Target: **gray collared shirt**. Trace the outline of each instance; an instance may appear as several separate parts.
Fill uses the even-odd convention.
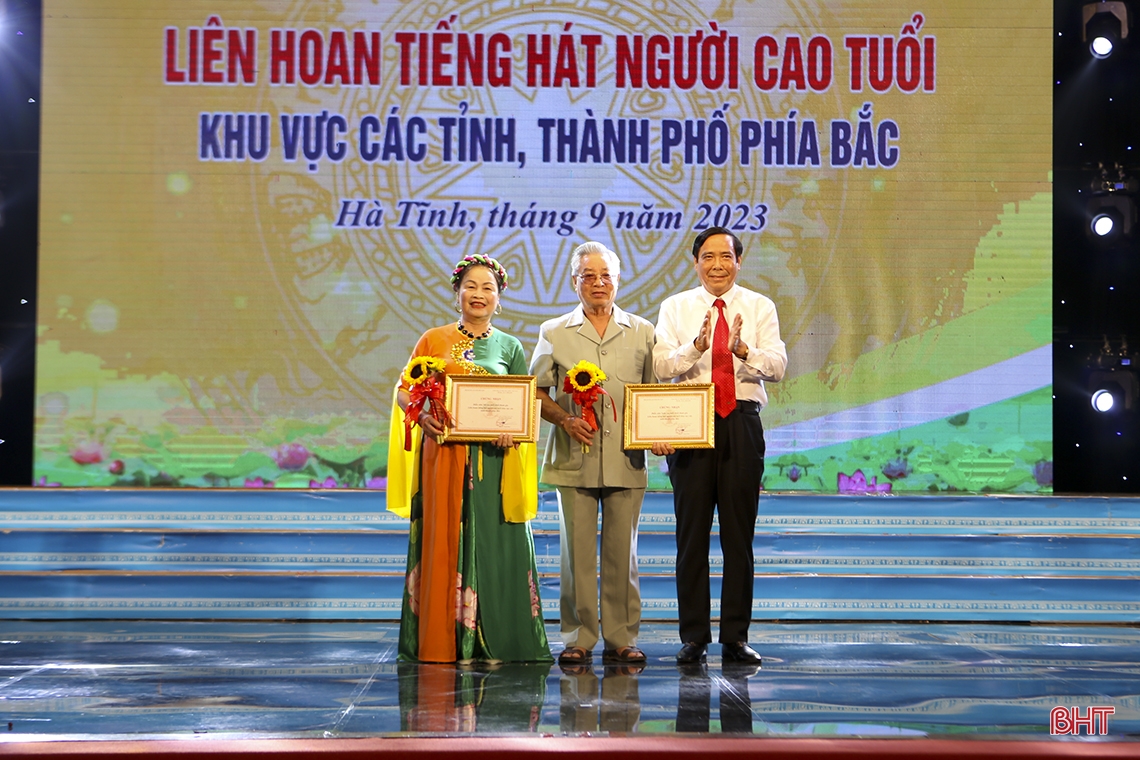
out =
[[[559,426],[549,432],[541,479],[550,485],[589,488],[609,487],[644,488],[648,484],[644,451],[627,451],[622,448],[625,384],[656,383],[653,367],[654,327],[649,321],[615,307],[604,336],[599,337],[594,327],[585,317],[583,308],[580,304],[572,312],[543,323],[529,370],[537,379],[537,387],[548,390],[561,408],[579,417],[582,412],[563,389],[564,378],[571,367],[581,360],[589,361],[600,367],[607,377],[603,387],[607,394],[594,406],[600,428],[587,452]]]

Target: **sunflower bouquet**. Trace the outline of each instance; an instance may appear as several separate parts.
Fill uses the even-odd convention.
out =
[[[442,359],[432,356],[416,356],[409,363],[403,373],[403,379],[408,386],[411,399],[406,408],[404,418],[405,436],[404,447],[406,451],[411,451],[411,430],[417,423],[420,413],[427,407],[432,416],[446,423],[450,421],[445,404],[446,389],[443,378],[447,363]]]
[[[596,364],[583,360],[575,364],[566,375],[563,385],[563,391],[571,395],[572,401],[581,408],[581,418],[594,430],[598,431],[599,427],[594,407],[601,395],[608,395],[602,387],[602,383],[606,380],[606,374]],[[616,421],[616,408],[614,412]]]

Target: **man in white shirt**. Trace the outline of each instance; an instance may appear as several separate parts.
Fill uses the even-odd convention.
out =
[[[653,354],[655,374],[663,382],[714,383],[716,396],[715,449],[669,450],[668,460],[676,517],[678,601],[682,647],[676,656],[679,663],[703,662],[711,637],[709,571],[709,545],[714,509],[718,515],[724,562],[719,640],[724,661],[759,664],[762,658],[746,643],[752,605],[754,563],[752,546],[764,463],[765,445],[759,411],[768,403],[763,381],[778,382],[784,375],[788,360],[774,304],[769,298],[736,285],[743,249],[741,241],[726,228],[713,227],[697,235],[692,248],[694,267],[702,286],[667,298],[660,308]]]

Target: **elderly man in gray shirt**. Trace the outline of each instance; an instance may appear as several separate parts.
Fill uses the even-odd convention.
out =
[[[606,663],[641,664],[646,655],[636,646],[641,612],[636,546],[638,521],[647,480],[645,452],[622,449],[624,384],[655,383],[653,368],[654,327],[649,321],[621,310],[614,303],[620,279],[620,262],[616,254],[600,243],[588,242],[576,247],[571,258],[571,283],[581,303],[572,312],[543,323],[529,372],[536,376],[542,417],[556,427],[549,436],[541,480],[557,487],[560,503],[561,570],[561,625],[565,648],[558,660],[563,667],[585,667],[591,664],[593,649],[599,638],[597,539],[598,511],[601,507],[601,634],[604,639],[603,659]],[[605,392],[592,409],[599,429],[594,430],[563,386],[569,370],[582,360],[593,363],[605,373]]]

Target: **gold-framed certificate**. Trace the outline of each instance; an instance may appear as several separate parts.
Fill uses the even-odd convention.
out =
[[[439,442],[484,442],[495,441],[503,434],[511,434],[515,442],[530,443],[536,442],[539,428],[538,406],[536,402],[536,380],[535,376],[509,375],[471,375],[458,374],[446,376],[445,406],[451,418],[451,424],[446,426]]]
[[[656,442],[667,443],[678,449],[687,448],[713,448],[715,439],[714,416],[714,388],[711,383],[695,384],[629,384],[625,386],[624,409],[624,449],[649,449]]]

